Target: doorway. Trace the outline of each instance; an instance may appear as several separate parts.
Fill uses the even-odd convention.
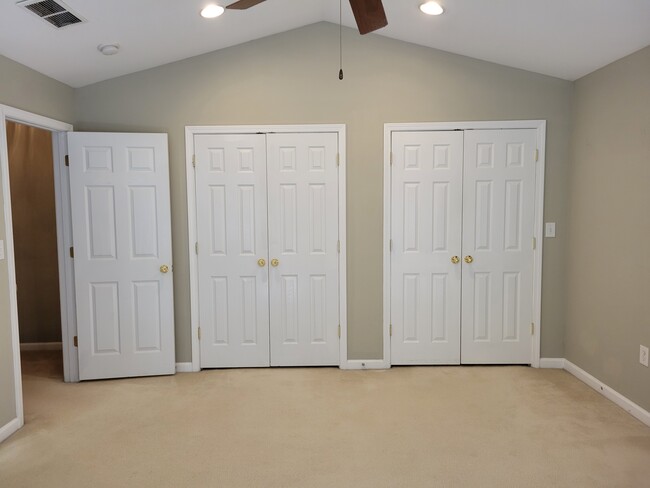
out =
[[[47,130],[15,122],[8,121],[6,125],[7,148],[8,152],[16,275],[19,328],[23,374],[45,375],[63,379],[63,369],[61,343],[61,320],[55,203],[54,170],[52,133]]]

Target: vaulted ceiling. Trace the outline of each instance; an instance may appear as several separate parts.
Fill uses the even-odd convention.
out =
[[[78,87],[264,37],[321,21],[339,23],[339,4],[338,0],[271,0],[246,11],[228,11],[218,19],[206,20],[199,16],[199,11],[209,0],[65,0],[66,5],[88,21],[58,30],[16,4],[16,0],[3,0],[0,4],[0,54],[74,87]],[[424,0],[383,0],[389,24],[375,34],[569,80],[574,80],[650,44],[650,0],[439,0],[446,12],[437,18],[423,15],[417,7]],[[96,46],[106,43],[119,43],[122,50],[115,56],[102,56]],[[356,27],[348,1],[342,0],[344,26]],[[229,5],[234,0],[215,0],[216,4]]]

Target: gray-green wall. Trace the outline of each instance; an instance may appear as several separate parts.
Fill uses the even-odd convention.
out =
[[[568,245],[567,276],[568,305],[567,309],[566,358],[644,408],[650,411],[650,369],[639,364],[639,345],[650,346],[650,126],[650,46],[578,80],[575,84],[575,113],[571,154],[569,213],[570,235]]]
[[[0,55],[0,103],[70,123],[73,119],[73,89]],[[0,427],[15,418],[14,374],[10,319],[9,312],[9,282],[7,266],[7,259],[0,261]],[[0,185],[0,240],[6,241],[2,185]]]
[[[347,123],[348,159],[347,220],[349,357],[366,359],[382,357],[382,218],[383,124],[389,122],[531,119],[548,120],[547,152],[546,218],[558,223],[559,237],[544,244],[542,356],[563,357],[565,282],[566,204],[572,83],[548,77],[372,35],[363,37],[351,29],[344,30],[344,82],[338,80],[338,26],[320,23],[278,35],[75,90],[75,128],[80,130],[169,132],[174,263],[177,361],[191,361],[190,316],[184,126],[189,125],[334,123]]]

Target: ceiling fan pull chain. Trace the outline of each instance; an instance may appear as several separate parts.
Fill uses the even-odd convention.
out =
[[[343,80],[344,77],[342,65],[343,56],[342,35],[342,0],[340,0],[339,4],[339,12],[340,16],[339,23],[339,33],[340,55],[340,61],[339,80]]]

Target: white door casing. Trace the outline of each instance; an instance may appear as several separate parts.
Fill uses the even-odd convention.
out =
[[[339,365],[339,317],[338,190],[338,138],[336,133],[286,133],[267,135],[268,165],[268,193],[270,280],[270,314],[271,366]]]
[[[196,163],[196,190],[198,253],[199,308],[201,367],[210,368],[269,366],[269,322],[266,157],[266,136],[262,134],[227,134],[221,135],[196,135],[194,139]]]
[[[463,246],[463,259],[472,263],[463,262],[462,294],[462,363],[467,364],[531,364],[531,325],[533,321],[533,295],[535,199],[535,187],[537,131],[533,129],[515,129],[511,130],[465,130]]]
[[[460,364],[460,337],[461,267],[460,260],[461,251],[463,133],[458,131],[430,131],[426,132],[392,132],[392,197],[391,220],[392,235],[391,274],[391,361],[395,365],[418,364]]]
[[[68,137],[70,164],[70,191],[71,195],[79,362],[79,375],[82,380],[106,378],[170,374],[175,373],[172,261],[167,134],[70,133]]]

